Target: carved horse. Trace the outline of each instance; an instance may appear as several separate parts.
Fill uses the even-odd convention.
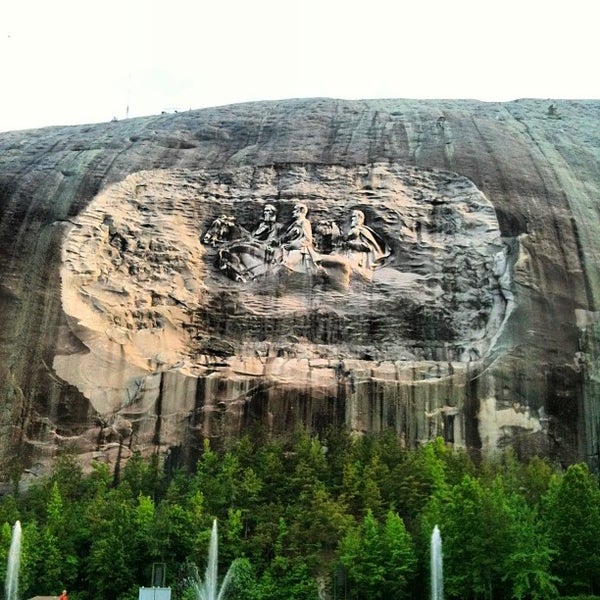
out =
[[[215,247],[227,242],[233,241],[242,238],[251,238],[251,233],[235,222],[235,217],[226,215],[222,215],[214,219],[207,231],[205,233],[202,239],[203,244]]]
[[[236,281],[245,282],[267,273],[279,259],[281,255],[281,249],[254,239],[249,231],[236,223],[235,217],[223,215],[214,220],[202,238],[204,244],[219,248],[217,255],[217,264],[220,270],[230,278]]]
[[[277,272],[306,274],[312,273],[321,284],[340,289],[347,289],[352,271],[351,263],[343,256],[319,253],[313,249],[284,251],[281,247],[254,239],[249,231],[236,223],[235,217],[223,215],[214,220],[202,238],[203,244],[218,248],[217,257],[217,266],[228,277],[239,282],[246,282],[268,274]],[[326,252],[330,248],[323,248]]]

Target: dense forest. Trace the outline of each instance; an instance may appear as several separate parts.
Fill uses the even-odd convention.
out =
[[[19,598],[57,594],[66,587],[72,600],[136,600],[139,587],[152,585],[152,564],[163,563],[174,600],[194,598],[188,582],[195,572],[204,573],[212,522],[218,519],[220,575],[231,565],[234,576],[227,590],[226,600],[316,600],[320,598],[360,600],[423,599],[429,597],[429,561],[431,533],[436,523],[442,533],[445,599],[547,599],[600,592],[600,493],[596,478],[583,463],[560,469],[537,457],[525,464],[508,451],[491,459],[475,459],[437,440],[418,449],[407,451],[397,437],[387,434],[358,436],[334,430],[317,438],[298,430],[294,436],[282,442],[259,432],[231,442],[229,447],[215,449],[207,440],[193,473],[164,468],[157,459],[146,461],[135,454],[121,470],[98,462],[90,474],[84,474],[68,449],[59,457],[53,473],[23,491],[4,496],[0,501],[0,558],[6,566],[13,525],[18,519],[23,527]]]

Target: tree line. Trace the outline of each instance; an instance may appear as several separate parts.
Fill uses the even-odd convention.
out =
[[[358,436],[336,429],[315,437],[300,429],[286,441],[255,433],[229,442],[227,447],[215,449],[207,439],[194,470],[165,471],[156,456],[146,461],[136,454],[117,472],[102,463],[94,464],[91,473],[83,474],[73,453],[66,451],[58,457],[52,474],[21,491],[0,498],[0,559],[6,568],[13,524],[19,519],[22,529],[19,598],[57,594],[66,587],[72,600],[136,600],[140,586],[152,586],[152,565],[162,563],[174,600],[195,598],[188,582],[195,572],[204,573],[213,519],[218,521],[220,575],[232,564],[234,576],[227,591],[226,600],[315,600],[322,598],[357,600],[423,599],[429,597],[429,550],[432,530],[437,524],[442,535],[445,598],[469,600],[547,599],[600,592],[600,495],[596,476],[582,463],[559,469],[540,457],[521,463],[510,451],[477,462],[438,439],[415,450],[407,450],[395,435],[388,433]]]

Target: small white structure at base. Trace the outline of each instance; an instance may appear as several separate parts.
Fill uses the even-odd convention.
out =
[[[138,600],[171,600],[171,587],[140,587],[139,590]]]

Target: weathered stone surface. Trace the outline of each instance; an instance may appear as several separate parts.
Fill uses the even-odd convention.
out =
[[[204,436],[231,436],[259,422],[280,434],[302,422],[317,431],[329,425],[346,425],[359,432],[392,428],[411,446],[441,434],[454,444],[485,452],[511,444],[524,456],[539,452],[562,462],[597,459],[599,239],[600,102],[521,101],[496,105],[465,101],[342,101],[317,99],[258,103],[96,125],[0,134],[0,316],[0,388],[5,399],[0,421],[4,465],[18,452],[25,467],[41,471],[60,446],[71,443],[85,460],[125,458],[132,449],[160,450],[179,460],[194,457]],[[293,220],[292,209],[300,202],[307,206],[315,242],[308,251],[276,249],[275,259],[247,255],[248,245],[205,236],[219,217],[253,232],[265,203],[274,205],[283,230]],[[352,249],[350,215],[358,209],[383,249],[378,259]],[[322,235],[322,221],[335,222],[340,236],[333,242]],[[239,260],[256,261],[239,271]]]

